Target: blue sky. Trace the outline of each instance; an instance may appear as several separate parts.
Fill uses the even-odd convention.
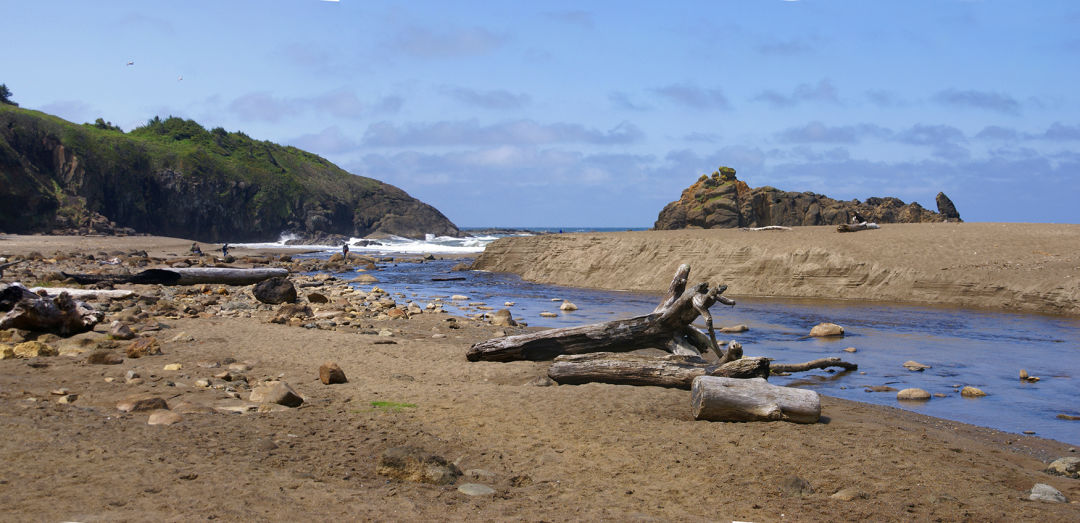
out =
[[[438,208],[460,226],[651,226],[661,208],[704,173],[726,164],[750,185],[821,193],[839,199],[895,196],[933,209],[936,192],[945,190],[967,221],[1080,222],[1080,2],[975,0],[584,2],[385,2],[370,0],[9,1],[0,0],[6,48],[0,57],[0,77],[19,104],[83,123],[102,117],[128,131],[156,115],[173,115],[314,151],[351,172],[383,180]]]

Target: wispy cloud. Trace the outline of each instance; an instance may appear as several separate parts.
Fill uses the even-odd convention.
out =
[[[545,13],[545,17],[563,23],[577,26],[588,29],[592,28],[594,24],[594,16],[591,12],[580,10],[570,10],[566,11],[556,11]]]
[[[303,135],[289,141],[288,143],[302,149],[324,155],[338,154],[352,151],[357,149],[359,144],[356,140],[346,134],[337,126],[331,126],[318,133]]]
[[[364,135],[363,144],[371,146],[401,147],[406,146],[513,145],[531,145],[565,143],[581,143],[604,145],[633,143],[642,139],[644,134],[632,123],[624,122],[606,131],[591,129],[577,124],[563,123],[541,124],[531,120],[519,120],[481,126],[476,120],[463,121],[450,121],[400,126],[390,122],[381,122],[370,125]]]
[[[1013,141],[1019,139],[1021,136],[1017,130],[995,125],[991,125],[985,127],[973,136],[977,139],[1005,141]]]
[[[77,100],[61,100],[45,104],[37,109],[47,113],[56,115],[67,120],[78,123],[89,122],[103,115],[94,115],[94,110],[90,105],[85,102]]]
[[[688,84],[673,84],[652,89],[653,92],[670,101],[689,108],[702,110],[709,109],[730,109],[730,104],[722,90],[718,88],[707,89]]]
[[[948,160],[958,160],[967,159],[970,155],[968,149],[960,145],[968,140],[962,131],[956,127],[945,125],[929,125],[917,124],[896,134],[896,140],[901,143],[929,147],[934,156]]]
[[[368,102],[362,101],[352,90],[342,88],[309,97],[297,97],[291,98],[277,97],[265,92],[250,93],[236,98],[227,104],[226,109],[244,120],[278,122],[284,118],[289,117],[308,111],[314,111],[327,115],[345,119],[359,119],[394,113],[398,111],[404,103],[402,98],[394,95]]]
[[[816,46],[821,44],[821,39],[816,37],[808,37],[806,38],[795,38],[784,40],[770,40],[757,44],[756,49],[760,54],[768,56],[793,56],[806,55],[814,52]]]
[[[866,98],[874,105],[883,108],[887,108],[898,107],[906,105],[906,101],[901,98],[897,93],[888,90],[872,89],[865,92]]]
[[[1080,140],[1080,125],[1076,125],[1070,126],[1055,122],[1046,130],[1042,137],[1049,140],[1066,141],[1073,141]]]
[[[227,106],[227,110],[238,116],[243,120],[254,121],[278,122],[283,118],[296,114],[299,110],[295,104],[285,99],[276,97],[266,92],[245,94],[233,100]]]
[[[495,110],[506,110],[523,108],[530,103],[530,97],[523,93],[512,93],[506,90],[488,90],[484,91],[468,88],[447,86],[441,90],[444,94],[458,101],[471,106]]]
[[[886,138],[892,135],[892,131],[874,124],[863,124],[840,126],[828,126],[818,121],[814,121],[802,126],[789,128],[779,133],[778,137],[781,141],[791,143],[834,143],[855,144],[866,138]]]
[[[650,105],[632,100],[627,93],[620,91],[614,91],[608,94],[608,101],[617,109],[636,111],[645,111],[653,109]]]
[[[409,55],[420,58],[432,59],[451,58],[484,54],[500,47],[508,41],[508,37],[479,27],[460,29],[450,29],[439,31],[423,28],[412,27],[402,30],[393,41],[392,48]]]
[[[764,90],[752,99],[755,101],[764,102],[776,108],[787,108],[807,102],[823,102],[836,104],[840,102],[837,90],[828,79],[823,79],[815,84],[802,83],[796,86],[790,94],[784,94],[774,90]]]
[[[1022,105],[1011,96],[1002,93],[985,91],[948,89],[940,91],[931,98],[940,104],[958,107],[966,107],[994,111],[1011,115],[1018,115]]]

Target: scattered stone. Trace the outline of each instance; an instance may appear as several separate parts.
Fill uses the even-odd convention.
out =
[[[846,487],[829,496],[830,498],[845,502],[857,499],[864,499],[868,496],[865,493],[854,487]]]
[[[254,286],[252,291],[256,299],[261,302],[271,304],[292,303],[297,301],[297,293],[295,288],[291,282],[285,277],[275,277],[260,282]]]
[[[504,302],[504,306],[507,307],[511,307],[516,305],[516,303],[511,301],[506,301],[508,302]]]
[[[178,371],[182,369],[182,364],[180,363],[170,363],[172,364],[167,364],[163,366],[163,370],[166,371]]]
[[[550,312],[543,312],[539,313],[539,316],[547,318],[551,318],[558,317],[558,314]]]
[[[123,357],[111,351],[105,350],[95,350],[88,355],[85,361],[89,364],[104,365],[114,365],[123,363]]]
[[[21,343],[14,346],[13,351],[14,355],[18,358],[30,358],[39,357],[58,356],[58,350],[40,341],[35,340]]]
[[[495,490],[488,486],[475,483],[467,483],[459,486],[457,490],[462,493],[471,496],[476,496],[491,495],[495,493]]]
[[[1053,487],[1047,484],[1037,483],[1031,490],[1028,499],[1032,501],[1038,501],[1054,503],[1067,503],[1068,501],[1062,493]]]
[[[810,483],[803,479],[797,476],[789,476],[781,483],[780,488],[781,492],[789,496],[796,496],[800,497],[814,493],[814,490]]]
[[[378,331],[378,336],[385,337],[391,337],[394,335],[393,331],[387,329],[383,329],[383,330]]]
[[[925,369],[932,368],[931,366],[920,363],[913,360],[909,360],[902,364],[907,370],[912,371],[924,371]]]
[[[466,301],[470,299],[468,296],[462,295],[452,295],[450,299],[453,301]]]
[[[182,416],[178,413],[168,410],[155,410],[150,415],[146,424],[153,425],[171,425],[182,421]]]
[[[853,353],[857,352],[857,349],[854,347],[848,347],[842,350],[844,351],[842,352]]]
[[[379,456],[376,467],[376,474],[392,477],[399,480],[443,485],[453,484],[461,473],[457,467],[443,458],[419,448],[406,446],[389,448]]]
[[[258,403],[266,403],[283,405],[294,408],[300,406],[304,401],[302,397],[286,383],[281,381],[270,382],[265,385],[257,387],[252,391],[249,397],[250,401]]]
[[[554,380],[547,376],[539,376],[527,382],[526,385],[530,386],[543,387],[553,386],[558,384]]]
[[[948,397],[948,395],[944,393],[933,393],[933,397],[938,398],[943,398]]]
[[[326,362],[319,367],[319,378],[322,383],[327,385],[345,383],[348,381],[343,371],[337,363],[333,362]]]
[[[1029,375],[1026,369],[1021,369],[1019,373],[1019,379],[1024,380],[1028,379]]]
[[[931,399],[931,394],[921,388],[907,388],[899,391],[897,394],[897,400],[920,401],[925,401]]]
[[[203,379],[199,379],[194,382],[194,386],[202,388],[208,388],[212,385],[208,379],[202,378]]]
[[[58,398],[58,402],[62,404],[69,404],[73,403],[78,399],[79,395],[77,394],[65,394]]]
[[[1074,457],[1063,457],[1052,462],[1045,471],[1048,474],[1063,476],[1076,479],[1080,479],[1080,458]]]
[[[214,378],[222,380],[228,382],[234,381],[235,377],[230,371],[226,370],[213,375]]]
[[[146,356],[161,355],[162,353],[159,341],[154,337],[143,337],[133,341],[126,347],[125,352],[128,358],[138,358]]]
[[[324,304],[330,301],[326,296],[320,293],[316,292],[308,293],[307,299],[309,302],[314,303]]]
[[[15,355],[13,346],[5,344],[0,344],[0,360],[7,359],[13,359],[16,357]]]
[[[865,392],[889,392],[896,391],[898,390],[890,386],[884,385],[879,385],[877,386],[868,386],[864,388]]]
[[[825,337],[844,336],[844,328],[836,324],[835,323],[821,323],[813,327],[810,332],[810,336],[815,337]]]
[[[130,397],[117,403],[116,408],[123,412],[134,412],[149,411],[163,409],[168,409],[167,403],[162,397],[139,395]]]
[[[745,332],[750,330],[748,326],[744,324],[739,324],[739,325],[720,327],[722,328],[717,329],[717,332],[726,333],[738,333]]]
[[[57,389],[50,391],[50,394],[60,396],[70,394],[70,393],[69,389],[65,388],[59,388],[61,389]]]
[[[1061,413],[1063,414],[1059,414],[1055,417],[1058,419],[1067,420],[1080,420],[1080,416],[1065,414]]]
[[[377,283],[378,279],[374,276],[369,274],[361,274],[350,280],[350,282],[357,283],[366,284]]]
[[[125,324],[118,320],[114,320],[110,325],[107,332],[107,336],[112,339],[121,340],[129,340],[134,339],[135,335],[128,325]]]
[[[464,472],[464,475],[472,479],[477,480],[493,481],[496,475],[494,473],[484,469],[469,469]]]
[[[284,324],[294,317],[301,318],[308,318],[313,316],[313,312],[309,306],[305,304],[291,303],[285,303],[280,306],[274,318],[270,320],[271,323]]]
[[[501,309],[490,315],[491,326],[516,326],[517,322],[513,318],[512,313],[507,309]]]
[[[400,308],[394,308],[390,309],[386,312],[387,316],[391,319],[408,319],[408,313],[404,310]]]
[[[982,397],[988,395],[983,391],[975,387],[971,386],[965,386],[961,391],[961,397]]]
[[[236,399],[228,399],[216,402],[212,407],[213,411],[230,414],[230,413],[235,414],[235,413],[244,414],[257,411],[260,404]]]
[[[579,310],[577,306],[571,302],[565,300],[560,306],[560,310],[565,311],[574,311]]]
[[[432,337],[434,339],[442,339],[447,338],[447,335],[446,334],[436,333],[437,334],[433,334]]]

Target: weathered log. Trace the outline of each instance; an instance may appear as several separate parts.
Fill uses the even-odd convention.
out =
[[[619,353],[591,353],[558,356],[548,371],[548,377],[561,384],[579,384],[593,382],[614,384],[659,386],[673,388],[690,389],[694,378],[704,375],[738,378],[768,377],[770,364],[766,358],[743,358],[724,364],[709,363],[700,357],[676,355],[654,356]]]
[[[763,378],[742,379],[708,376],[699,376],[692,381],[691,402],[693,415],[696,420],[721,421],[787,421],[799,423],[816,423],[820,418],[820,398],[815,391],[777,386],[767,383]]]
[[[4,312],[0,319],[0,330],[11,328],[15,328],[33,331],[50,331],[64,335],[83,332],[91,329],[104,318],[104,313],[94,309],[85,303],[73,300],[66,292],[54,297],[41,296],[29,291],[19,283],[8,285],[0,285],[0,312]]]
[[[110,275],[74,274],[60,273],[66,277],[71,278],[81,284],[89,284],[101,282],[132,284],[194,285],[201,284],[250,285],[274,277],[287,276],[289,270],[282,268],[170,268],[168,269],[148,269],[133,275]]]
[[[838,232],[855,232],[865,230],[876,229],[880,229],[879,225],[875,223],[861,222],[862,223],[846,224],[840,224],[836,227]]]
[[[112,299],[120,299],[129,297],[133,295],[135,291],[116,289],[88,289],[61,287],[34,287],[29,289],[32,293],[39,294],[44,293],[49,296],[58,296],[59,294],[66,293],[72,297],[78,299],[86,299],[98,297]]]
[[[685,289],[690,266],[680,266],[670,286],[668,294],[657,308],[650,314],[595,324],[541,331],[493,339],[474,344],[467,353],[467,358],[472,361],[548,360],[563,354],[581,354],[593,352],[624,352],[645,348],[663,348],[678,354],[700,356],[702,351],[713,351],[723,358],[724,352],[716,344],[709,307],[718,301],[733,306],[735,302],[721,295],[728,288],[724,285],[711,288],[704,281],[690,290]],[[700,315],[704,318],[709,331],[709,337],[704,335],[689,325]]]
[[[846,371],[858,370],[857,364],[846,362],[837,357],[829,357],[827,358],[822,358],[803,363],[793,364],[771,363],[770,368],[772,373],[779,373],[802,372],[813,369],[822,369],[832,367],[837,367],[842,368]]]

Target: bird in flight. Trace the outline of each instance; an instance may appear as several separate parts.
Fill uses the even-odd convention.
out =
[[[126,63],[127,66],[131,66],[134,65],[135,62],[132,60]]]

